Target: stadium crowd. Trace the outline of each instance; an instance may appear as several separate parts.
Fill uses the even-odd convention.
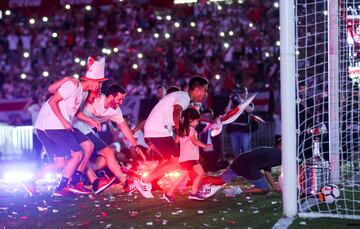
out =
[[[52,12],[51,15],[26,16],[20,11],[11,11],[10,15],[4,14],[0,24],[0,99],[30,98],[34,95],[45,95],[47,86],[52,82],[65,76],[73,76],[78,77],[84,75],[87,56],[106,56],[106,76],[110,78],[110,82],[120,82],[127,90],[129,94],[137,94],[145,97],[156,94],[157,87],[174,85],[183,87],[192,75],[199,75],[210,79],[209,95],[229,95],[236,82],[254,91],[269,85],[274,92],[279,91],[279,28],[278,9],[270,2],[242,1],[229,4],[195,4],[191,6],[162,9],[147,5],[139,5],[131,2],[121,3],[117,6],[107,5],[98,7],[75,9],[63,9]]]

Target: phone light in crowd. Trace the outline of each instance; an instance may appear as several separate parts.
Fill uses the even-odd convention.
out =
[[[273,4],[275,8],[279,8],[279,3],[278,2],[274,2],[274,4]]]
[[[142,28],[138,27],[140,28],[137,28],[137,32],[141,33],[143,31]]]
[[[85,60],[81,60],[80,63],[81,66],[85,66],[86,65],[86,61]]]
[[[5,13],[5,15],[9,16],[10,14],[11,16],[11,11],[10,10],[6,10]]]
[[[142,53],[138,53],[137,56],[140,60],[141,59],[143,58],[143,54]]]
[[[280,41],[277,41],[276,44],[278,46],[280,46]]]
[[[116,47],[114,49],[113,47],[113,52],[116,53],[120,50]]]
[[[228,43],[224,43],[224,46],[226,49],[229,48],[229,44]]]
[[[196,25],[196,23],[195,22],[191,22],[190,25],[191,27],[195,27]]]
[[[229,36],[233,36],[234,34],[234,32],[233,31],[229,31]]]
[[[49,72],[47,71],[45,71],[42,73],[43,77],[48,77],[49,76]]]
[[[44,22],[48,22],[48,16],[47,18],[46,16],[42,18],[43,23]]]
[[[253,28],[253,23],[250,22],[249,25],[250,28]]]
[[[91,11],[92,7],[90,5],[86,5],[85,8],[87,11]]]
[[[77,57],[74,59],[75,63],[79,63],[80,62],[80,58]]]
[[[21,79],[26,79],[27,77],[28,76],[24,73],[23,72],[20,76]]]
[[[225,34],[224,32],[220,32],[219,34],[222,38],[223,36],[224,38]]]
[[[137,64],[133,64],[132,67],[134,70],[138,69],[138,65]]]
[[[282,27],[278,26],[278,30],[281,30],[281,28]]]
[[[65,9],[69,10],[71,7],[69,4],[66,4],[65,7]]]
[[[157,21],[158,20],[162,20],[162,17],[160,16],[156,16]]]
[[[30,180],[33,176],[33,174],[27,171],[10,171],[3,174],[3,180],[7,183],[18,183],[25,180]]]
[[[170,38],[170,34],[169,33],[165,33],[164,35],[166,39],[169,39]]]
[[[154,37],[157,38],[159,38],[159,34],[158,33],[154,33]]]
[[[167,15],[166,18],[167,21],[169,21],[173,18],[169,15]]]
[[[180,23],[179,22],[175,22],[174,25],[177,29],[178,28],[180,27]]]
[[[270,56],[269,52],[265,52],[265,57],[269,57]]]
[[[52,35],[53,38],[57,38],[58,34],[55,32],[53,32]]]
[[[35,24],[35,19],[31,18],[30,20],[29,18],[29,23],[31,24]]]
[[[296,55],[299,55],[300,54],[299,50],[296,50]]]
[[[73,77],[77,79],[79,79],[79,74],[74,74]]]
[[[216,74],[215,77],[216,80],[218,80],[222,77],[218,74]]]
[[[23,55],[24,58],[27,58],[31,55],[27,52],[24,52]]]
[[[280,60],[280,55],[278,58],[279,62]]]
[[[328,12],[327,11],[323,11],[323,13],[326,17],[328,14]]]
[[[218,5],[217,8],[220,12],[222,10],[222,6],[220,5]]]

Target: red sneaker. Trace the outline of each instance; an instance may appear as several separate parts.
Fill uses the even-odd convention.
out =
[[[56,189],[54,193],[53,192],[53,196],[61,197],[68,196],[68,197],[70,196],[74,196],[72,192],[70,191],[69,191],[68,187],[66,187],[61,190]]]
[[[69,184],[69,191],[73,192],[73,193],[86,195],[91,193],[91,190],[87,189],[82,182],[80,182],[75,185],[73,185]]]
[[[99,177],[99,182],[97,186],[98,187],[93,187],[94,192],[96,195],[100,193],[112,185],[113,182],[115,181],[116,177],[114,177],[110,179],[100,178]]]
[[[133,181],[130,181],[126,180],[123,186],[124,193],[125,192],[129,194],[133,193],[136,189],[136,187]]]

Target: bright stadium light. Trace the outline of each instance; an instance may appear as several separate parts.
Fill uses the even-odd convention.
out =
[[[228,43],[224,43],[224,46],[226,49],[229,48],[229,44]]]
[[[20,76],[21,79],[26,79],[27,77],[28,76],[24,73],[23,72]]]
[[[30,20],[29,18],[29,23],[31,24],[35,24],[35,19],[31,18]]]
[[[104,54],[108,53],[107,52],[106,48],[102,48],[102,53]]]
[[[249,25],[250,28],[253,28],[253,23],[250,22]]]
[[[80,64],[81,66],[85,66],[86,65],[86,61],[82,60],[81,59]]]
[[[49,72],[47,71],[45,71],[42,73],[43,77],[48,77],[49,76]]]
[[[79,74],[74,74],[73,77],[77,79],[79,79]]]
[[[170,15],[167,15],[166,18],[166,20],[170,21],[172,18]]]
[[[80,58],[77,57],[74,59],[75,63],[79,63],[80,62]]]
[[[329,14],[328,13],[327,11],[323,11],[323,13],[325,16]]]
[[[165,33],[164,35],[166,39],[169,39],[170,38],[170,34],[169,33]]]
[[[158,20],[162,20],[162,17],[160,16],[156,16],[157,21]]]
[[[55,32],[53,32],[52,35],[53,38],[57,38],[58,34]]]
[[[216,74],[215,77],[216,80],[218,80],[222,77],[218,74]]]
[[[132,67],[134,70],[138,69],[138,65],[137,64],[133,64]]]
[[[114,49],[113,47],[113,52],[116,53],[120,50],[116,47]]]
[[[265,52],[265,57],[269,57],[270,56],[269,52]]]
[[[85,8],[87,11],[91,11],[92,7],[90,5],[86,5]]]
[[[299,55],[300,54],[299,50],[296,50],[296,55]]]
[[[234,35],[234,32],[233,31],[229,31],[229,35],[232,36]]]
[[[65,7],[65,9],[69,10],[71,7],[69,4],[66,4]]]
[[[142,53],[138,53],[137,57],[140,59],[144,58],[143,57],[143,54]]]
[[[5,13],[5,15],[9,16],[10,14],[11,16],[11,11],[10,10],[6,10]]]
[[[280,41],[277,41],[276,44],[278,46],[280,46]]]
[[[140,28],[137,28],[137,32],[141,33],[143,31],[142,28],[138,27]]]
[[[218,5],[217,8],[220,12],[222,10],[222,6],[220,5]]]
[[[195,27],[196,25],[196,23],[195,22],[191,22],[190,25],[191,27]]]
[[[3,177],[5,182],[10,183],[18,183],[25,180],[30,180],[33,176],[33,174],[29,172],[23,171],[11,171],[4,173]]]
[[[279,3],[278,2],[274,2],[274,4],[273,4],[275,8],[279,8]]]
[[[154,33],[154,37],[157,38],[159,38],[159,34],[158,33]]]
[[[48,16],[47,18],[46,16],[42,18],[43,23],[44,22],[47,22],[48,20]]]
[[[224,32],[220,32],[219,34],[222,38],[223,36],[224,38],[225,34]]]
[[[180,23],[179,22],[175,22],[174,25],[176,28],[180,27]]]
[[[24,58],[27,58],[31,55],[27,52],[24,52],[23,55]]]

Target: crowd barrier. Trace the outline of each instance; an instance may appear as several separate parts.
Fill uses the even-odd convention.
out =
[[[0,160],[9,160],[24,159],[27,155],[31,155],[33,147],[33,126],[0,126]]]

